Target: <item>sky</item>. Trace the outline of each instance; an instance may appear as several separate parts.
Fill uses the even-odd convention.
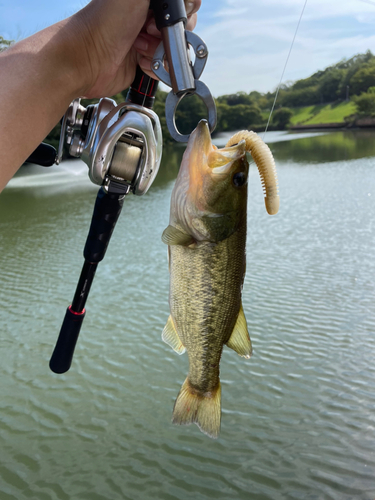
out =
[[[242,91],[249,92],[255,90],[261,92],[274,91],[279,83],[305,0],[202,0],[202,6],[199,12],[198,23],[195,31],[207,44],[209,51],[208,63],[201,77],[215,96]],[[304,78],[341,60],[370,50],[375,54],[375,0],[308,0],[282,81],[286,83]],[[0,0],[0,35],[8,39],[20,40],[53,23],[74,13],[87,3],[83,0],[67,0],[53,3],[49,0]]]

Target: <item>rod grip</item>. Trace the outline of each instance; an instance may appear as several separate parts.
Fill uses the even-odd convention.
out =
[[[158,87],[158,81],[150,77],[143,72],[139,66],[137,66],[136,74],[134,80],[129,89],[126,99],[127,102],[131,102],[135,104],[143,106],[147,108],[152,109],[154,104],[155,99],[155,95]]]
[[[71,306],[69,306],[66,313],[59,335],[58,339],[49,364],[50,368],[54,373],[61,374],[69,370],[71,365],[75,347],[85,315],[85,309],[80,313],[75,313],[71,310]]]
[[[125,196],[117,194],[106,193],[101,186],[98,192],[88,236],[86,242],[84,250],[84,257],[86,261],[93,263],[99,263],[104,257],[113,231],[123,206]]]

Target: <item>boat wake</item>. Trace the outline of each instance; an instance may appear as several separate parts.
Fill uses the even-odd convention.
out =
[[[63,162],[59,165],[55,165],[51,167],[43,167],[33,164],[24,164],[17,173],[15,177],[11,179],[7,185],[6,189],[46,189],[56,191],[62,191],[68,189],[81,189],[96,188],[89,179],[87,165],[83,162],[79,160],[68,160]]]

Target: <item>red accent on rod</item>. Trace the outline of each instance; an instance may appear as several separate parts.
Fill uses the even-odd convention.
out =
[[[79,312],[77,312],[73,310],[72,311],[72,306],[70,305],[68,309],[69,309],[69,311],[75,315],[79,316],[85,314],[85,309],[84,307],[83,311]]]
[[[144,75],[142,75],[142,77],[140,83],[138,87],[138,90],[137,91],[141,93],[140,90],[141,87],[144,79]]]
[[[154,85],[155,85],[155,81],[153,78],[152,81],[151,88],[149,89],[149,93],[145,93],[140,90],[142,86],[144,78],[144,75],[143,75],[140,82],[138,87],[137,92],[148,97],[153,97],[152,93]]]

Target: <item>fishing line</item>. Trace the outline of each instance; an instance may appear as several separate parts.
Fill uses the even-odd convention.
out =
[[[298,22],[289,51],[281,76],[276,92],[272,107],[270,113],[266,127],[263,136],[263,140],[264,140],[274,109],[277,99],[280,88],[286,68],[296,37],[307,3],[307,0],[305,0]],[[281,448],[281,451],[283,451],[287,448],[294,445],[300,438],[298,436],[296,439]],[[322,362],[315,366],[315,369],[322,367],[329,360],[327,356],[322,360]],[[341,396],[344,391],[338,392],[335,396],[330,398],[330,401],[334,400]],[[360,1],[374,5],[375,5],[375,1],[371,0],[360,0]],[[300,366],[302,365],[295,361],[293,365]],[[287,347],[285,343],[282,340],[281,343],[284,347]],[[301,418],[298,423],[298,424],[304,421],[304,418]]]
[[[281,76],[276,92],[273,104],[270,113],[266,127],[263,136],[263,140],[264,140],[275,106],[278,95],[283,78],[291,53],[296,37],[299,28],[304,12],[306,5],[308,0],[305,0],[299,19],[289,51],[288,55],[286,59],[285,63]]]

